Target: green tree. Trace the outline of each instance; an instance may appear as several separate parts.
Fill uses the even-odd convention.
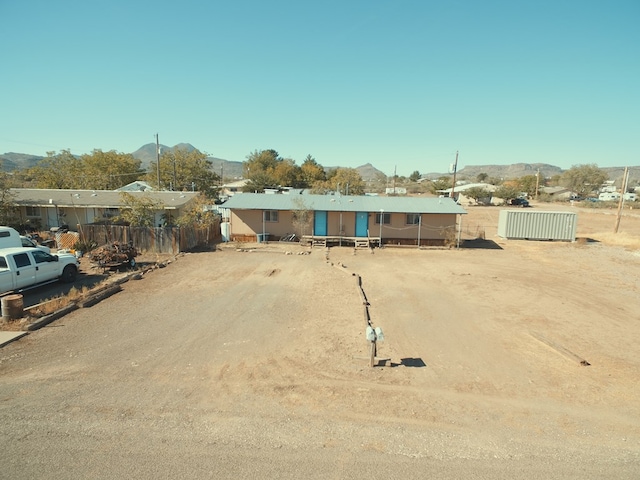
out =
[[[533,197],[537,195],[536,187],[543,186],[543,182],[538,180],[537,175],[527,175],[518,179],[518,186],[521,192],[527,192],[528,195]]]
[[[213,211],[204,208],[211,203],[210,198],[201,192],[190,204],[189,206],[176,221],[177,225],[183,226],[194,225],[214,225],[218,223],[219,219],[218,215]]]
[[[353,168],[337,168],[329,171],[327,175],[327,180],[314,183],[312,190],[316,193],[327,193],[333,191],[343,194],[354,195],[363,195],[365,191],[365,184],[357,170]]]
[[[271,149],[260,151],[256,150],[247,156],[247,160],[243,164],[244,174],[245,178],[251,179],[255,175],[262,172],[272,175],[277,165],[281,160],[277,151]]]
[[[301,168],[302,180],[306,188],[312,185],[316,182],[322,181],[326,180],[326,173],[323,167],[310,155],[308,155],[303,162],[300,168]]]
[[[295,161],[291,159],[281,159],[274,168],[272,173],[279,186],[288,186],[296,188],[299,188],[303,186],[303,177],[301,168],[295,164]]]
[[[444,176],[437,179],[431,182],[430,189],[431,193],[438,194],[439,191],[449,189],[452,187],[452,178]]]
[[[19,213],[18,208],[15,202],[15,196],[11,190],[11,177],[5,172],[0,170],[0,225],[15,226],[19,223]]]
[[[413,172],[412,173],[409,177],[409,180],[412,182],[418,182],[416,181],[420,180],[421,176],[420,172],[417,170]]]
[[[507,185],[503,185],[496,189],[492,196],[503,199],[506,204],[509,204],[512,199],[518,198],[521,192],[519,188],[515,186]]]
[[[483,173],[479,173],[476,177],[476,181],[482,183],[487,181],[489,177],[490,176],[486,173],[482,172]]]
[[[74,188],[91,189],[114,190],[144,177],[145,173],[141,168],[141,161],[137,160],[130,154],[119,153],[113,150],[107,152],[97,149],[90,154],[85,154],[80,157],[80,166],[81,172],[78,180],[79,184]]]
[[[79,188],[80,183],[79,179],[82,173],[81,160],[72,155],[70,150],[63,150],[57,154],[53,151],[47,152],[46,157],[35,166],[29,169],[29,175],[34,178],[37,188],[46,189],[68,189]]]
[[[104,152],[100,150],[95,150],[90,154],[85,154],[79,157],[73,156],[69,150],[63,150],[57,154],[53,152],[47,152],[47,156],[35,166],[28,170],[26,177],[33,179],[37,188],[68,189],[86,189],[113,190],[141,178],[144,174],[140,167],[140,161],[135,159],[132,155],[120,153],[114,151]]]
[[[467,197],[472,198],[479,204],[483,199],[491,198],[492,194],[487,188],[483,187],[472,187],[465,190],[463,194]]]
[[[117,222],[125,222],[132,226],[141,226],[150,227],[154,226],[155,215],[157,211],[162,210],[164,206],[162,202],[153,199],[145,195],[139,196],[135,196],[129,193],[123,192],[120,195],[121,203],[120,214],[114,220]]]
[[[252,174],[245,186],[242,188],[244,192],[253,192],[262,193],[267,188],[278,188],[278,182],[274,176],[268,173],[260,171]]]
[[[561,175],[560,184],[578,195],[586,197],[599,189],[604,182],[608,179],[608,175],[602,170],[598,168],[596,164],[586,164],[573,166]]]
[[[211,163],[205,154],[196,149],[190,151],[181,147],[163,152],[160,161],[160,178],[162,187],[169,187],[173,190],[182,191],[186,190],[203,192],[208,198],[214,198],[217,193],[220,176],[211,170]],[[152,161],[147,176],[148,181],[155,185],[157,181],[157,163]]]

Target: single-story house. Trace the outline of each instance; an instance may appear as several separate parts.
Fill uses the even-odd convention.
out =
[[[294,233],[303,240],[314,242],[319,241],[332,244],[365,244],[442,245],[456,231],[458,215],[466,214],[465,210],[449,198],[317,195],[302,193],[296,194],[260,194],[246,193],[234,196],[222,205],[225,211],[222,229],[223,239],[245,241],[276,240]]]
[[[483,188],[490,194],[485,198],[480,200],[480,204],[488,204],[493,203],[493,198],[492,194],[496,191],[497,187],[495,185],[484,183],[467,183],[458,185],[454,189],[450,188],[441,190],[438,190],[438,193],[446,197],[450,197],[453,189],[453,195],[458,203],[472,205],[477,203],[476,200],[465,195],[465,191],[474,188]]]
[[[20,220],[23,225],[32,225],[34,229],[48,230],[53,227],[68,225],[73,228],[78,224],[90,224],[107,220],[118,215],[123,205],[121,192],[108,190],[31,189],[15,188],[10,191],[14,197],[13,201],[18,205]],[[154,223],[159,226],[164,222],[163,216],[169,215],[174,218],[178,218],[197,196],[199,192],[157,191],[130,191],[126,193],[137,198],[149,198],[162,206],[155,214]]]
[[[544,194],[549,195],[553,200],[557,200],[566,201],[570,200],[572,196],[576,194],[569,189],[565,187],[559,186],[545,186],[540,188],[540,192]]]

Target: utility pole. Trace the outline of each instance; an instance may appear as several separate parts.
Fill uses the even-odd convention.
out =
[[[540,171],[538,168],[536,176],[536,186],[535,199],[537,202],[538,198],[539,186],[539,181]]]
[[[628,167],[625,167],[622,183],[621,194],[619,202],[614,230],[614,234],[618,232],[620,221],[622,208],[624,201],[624,195],[627,189],[628,175]]]
[[[456,180],[457,167],[458,161],[458,151],[456,151],[456,155],[455,162],[453,165],[453,179],[450,197],[454,199],[455,202],[455,195],[454,195]]]
[[[161,189],[160,165],[160,155],[159,136],[157,132],[155,135],[156,139],[156,143],[157,163],[157,175],[158,191],[162,190]]]

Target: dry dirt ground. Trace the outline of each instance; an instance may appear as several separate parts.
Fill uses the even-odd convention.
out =
[[[578,236],[600,241],[566,243],[503,240],[496,237],[498,208],[474,207],[462,221],[466,232],[482,230],[497,248],[431,249],[384,248],[371,253],[345,248],[307,250],[273,243],[252,251],[237,251],[233,248],[183,255],[170,265],[124,285],[124,291],[88,309],[81,309],[0,350],[0,478],[381,478],[572,478],[640,478],[640,340],[639,315],[640,218],[630,210],[622,220],[619,238],[611,236],[615,217],[610,212],[578,210]],[[383,366],[369,368],[363,305],[354,274],[361,276],[373,324],[385,330],[378,354],[389,359]]]

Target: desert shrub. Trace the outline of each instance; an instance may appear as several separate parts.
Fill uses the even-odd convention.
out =
[[[451,248],[455,247],[457,244],[457,232],[455,227],[447,227],[444,231],[443,235],[444,239],[444,246]]]

